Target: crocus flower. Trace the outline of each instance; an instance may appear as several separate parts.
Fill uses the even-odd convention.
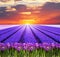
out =
[[[0,43],[0,50],[4,50],[8,48],[7,47],[4,43]]]
[[[23,43],[23,49],[26,50],[32,50],[36,47],[31,43]]]
[[[45,51],[51,50],[51,45],[48,43],[43,43],[43,49],[47,50]]]
[[[6,45],[8,49],[11,48],[11,44],[10,43],[6,43]]]
[[[60,48],[60,44],[55,44],[56,48]]]
[[[20,43],[14,43],[12,47],[13,48],[14,48],[19,51],[21,48],[22,50],[22,44]]]
[[[20,46],[18,47],[14,48],[18,51],[20,51],[22,48]]]
[[[51,43],[51,47],[54,48],[55,48],[55,43]]]
[[[39,48],[39,43],[35,43],[35,47],[38,48]]]

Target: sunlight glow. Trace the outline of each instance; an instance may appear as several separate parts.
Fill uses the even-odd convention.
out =
[[[32,13],[30,12],[21,12],[20,14],[30,15]]]
[[[35,24],[35,20],[22,20],[22,22],[21,20],[22,24],[28,25],[33,24]]]

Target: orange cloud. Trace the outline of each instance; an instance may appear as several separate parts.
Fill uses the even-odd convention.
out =
[[[6,12],[15,11],[16,11],[16,8],[12,8],[11,6],[7,6],[6,8]]]
[[[47,3],[48,4],[41,7],[37,7],[36,9],[27,9],[27,7],[25,5],[21,6],[20,5],[19,6],[18,5],[16,7],[14,6],[14,7],[10,7],[10,6],[6,7],[6,10],[3,10],[3,12],[1,12],[2,10],[0,11],[0,24],[22,24],[22,23],[28,23],[28,22],[32,23],[32,22],[36,24],[58,24],[59,23],[59,20],[56,18],[55,17],[60,16],[60,10],[59,11],[60,7],[59,7],[59,3]],[[23,20],[36,20],[36,21],[23,21]],[[53,6],[53,8],[50,8],[52,5],[55,5],[55,6]],[[55,7],[56,5],[58,5],[58,7]],[[51,5],[51,4],[53,4]],[[49,6],[48,5],[49,5]],[[59,7],[59,8],[58,7]],[[3,9],[3,8],[2,8]],[[5,9],[5,8],[4,9]],[[13,11],[14,11],[14,12]],[[55,18],[55,19],[54,18]]]
[[[31,12],[20,12],[19,14],[27,15],[31,15]]]

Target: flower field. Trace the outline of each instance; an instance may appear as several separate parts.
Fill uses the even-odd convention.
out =
[[[10,57],[49,57],[47,56],[52,57],[60,57],[60,44],[54,43],[56,44],[52,43],[43,43],[41,44],[37,43],[31,44],[33,43],[22,43],[24,44],[20,43],[12,43],[14,44],[10,43],[4,44],[5,43],[0,43],[0,57],[7,57],[5,56]]]
[[[60,0],[0,0],[0,57],[60,57]]]
[[[19,25],[17,26],[16,26],[8,28],[2,28],[1,26],[0,31],[0,57],[60,57],[60,27],[45,26],[39,25]]]

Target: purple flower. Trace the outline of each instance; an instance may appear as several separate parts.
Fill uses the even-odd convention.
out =
[[[39,48],[39,43],[35,43],[35,47],[38,48]]]
[[[4,43],[0,43],[0,50],[4,50],[8,48],[7,47]]]
[[[56,48],[60,48],[60,44],[55,44]]]
[[[35,46],[31,43],[23,43],[23,49],[26,50],[31,50],[35,49]]]
[[[15,47],[16,50],[19,51],[22,49],[20,46],[19,47]]]
[[[11,48],[13,48],[19,51],[22,49],[25,50],[31,51],[35,49],[42,48],[46,50],[47,51],[52,49],[53,48],[60,48],[60,44],[56,43],[20,43],[14,42],[16,43],[0,43],[0,50],[5,50]]]
[[[12,46],[12,48],[14,48],[19,51],[20,51],[21,48],[22,50],[22,44],[20,43],[14,43]]]
[[[11,44],[9,43],[6,44],[6,45],[8,49],[11,48]]]
[[[43,49],[47,50],[45,51],[51,50],[52,47],[51,46],[49,43],[44,43],[42,44],[43,48]]]
[[[51,47],[54,48],[55,48],[55,43],[51,43]]]

